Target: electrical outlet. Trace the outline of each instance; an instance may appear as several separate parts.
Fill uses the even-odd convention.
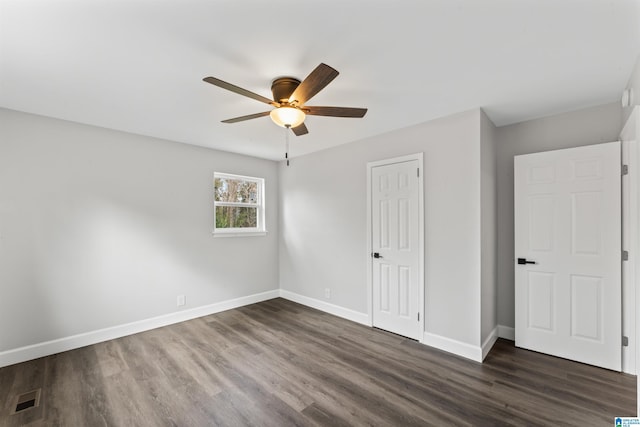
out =
[[[183,306],[186,304],[186,299],[185,295],[178,295],[177,298],[177,305],[178,307]]]
[[[324,292],[325,296],[326,299],[330,299],[331,297],[331,289],[329,288],[325,288]]]

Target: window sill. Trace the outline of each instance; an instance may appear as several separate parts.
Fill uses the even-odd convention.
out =
[[[266,236],[268,231],[213,231],[212,233],[215,238],[222,237],[222,238],[231,237],[247,237]]]

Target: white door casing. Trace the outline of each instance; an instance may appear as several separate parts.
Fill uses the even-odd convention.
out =
[[[628,118],[620,134],[623,146],[623,164],[628,165],[628,174],[623,176],[623,248],[629,252],[629,259],[623,263],[623,335],[628,337],[629,345],[623,348],[623,371],[632,374],[637,374],[640,369],[640,349],[638,345],[640,341],[640,291],[638,287],[640,283],[640,183],[638,172],[640,165],[640,106],[635,106]],[[640,381],[637,381],[637,415],[640,416]]]
[[[424,335],[423,318],[424,299],[423,246],[423,230],[422,163],[422,153],[418,155],[402,157],[369,164],[369,206],[370,216],[371,280],[372,326],[421,341]]]
[[[636,353],[637,349],[636,328],[636,312],[635,303],[637,296],[636,288],[637,264],[634,257],[638,252],[638,232],[640,224],[638,220],[638,184],[637,167],[634,160],[637,156],[637,143],[633,140],[625,140],[621,133],[622,147],[622,164],[628,166],[628,173],[622,175],[622,247],[629,255],[628,260],[622,262],[622,336],[627,338],[627,345],[622,347],[622,372],[636,375]]]
[[[515,242],[515,333],[517,346],[618,371],[621,371],[621,187],[620,142],[602,144],[519,156],[514,158]],[[523,258],[536,264],[517,264],[517,258]]]

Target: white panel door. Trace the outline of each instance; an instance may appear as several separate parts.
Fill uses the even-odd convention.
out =
[[[419,340],[422,333],[421,323],[419,318],[420,302],[420,276],[419,272],[420,254],[419,244],[420,240],[419,231],[420,196],[419,192],[418,159],[403,162],[373,167],[371,174],[372,232],[372,244],[373,326],[408,337]]]
[[[519,156],[514,159],[515,199],[515,308],[516,312],[515,337],[517,346],[618,371],[621,371],[621,191],[620,142],[602,144]]]

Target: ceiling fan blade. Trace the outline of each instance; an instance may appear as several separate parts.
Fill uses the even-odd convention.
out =
[[[364,108],[336,107],[326,106],[306,106],[301,109],[308,115],[325,116],[340,117],[351,118],[362,118],[367,113],[368,109]]]
[[[334,79],[338,76],[339,72],[331,67],[323,63],[322,63],[312,71],[298,86],[289,98],[289,102],[296,102],[299,106],[305,103],[314,96]]]
[[[280,104],[270,99],[250,91],[229,83],[213,77],[205,77],[203,81],[227,90],[256,100],[276,107],[280,106]]]
[[[270,111],[267,112],[264,112],[248,115],[238,117],[225,120],[222,121],[222,123],[234,123],[253,119],[262,117],[270,115]]]
[[[309,133],[307,128],[305,124],[303,123],[294,128],[292,128],[292,130],[296,136],[301,136]]]

